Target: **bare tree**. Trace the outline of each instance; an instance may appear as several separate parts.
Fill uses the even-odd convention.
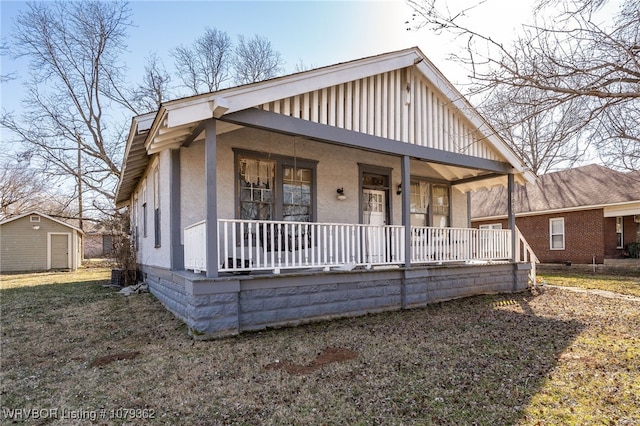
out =
[[[0,165],[0,219],[33,207],[32,201],[39,202],[38,197],[44,190],[45,186],[43,181],[35,170],[27,168],[20,164],[14,163],[15,164],[8,163]]]
[[[74,199],[73,195],[59,193],[56,189],[59,182],[54,180],[47,180],[37,169],[30,167],[28,158],[22,158],[17,161],[8,159],[2,161],[0,165],[0,220],[13,215],[33,210],[37,210],[55,216],[69,216],[70,206]]]
[[[269,40],[256,34],[253,38],[246,40],[243,35],[238,37],[238,43],[235,49],[235,54],[233,64],[235,75],[235,80],[237,84],[245,84],[257,82],[276,77],[282,73],[284,62],[280,53],[273,49]]]
[[[299,59],[296,63],[294,69],[295,67],[295,72],[303,72],[308,71],[312,69],[317,68],[317,66],[313,64],[305,64],[302,59]]]
[[[4,56],[8,54],[9,50],[8,45],[6,41],[2,40],[1,42],[0,40],[0,56]],[[0,83],[2,83],[15,79],[16,77],[15,73],[10,73],[8,74],[0,74]]]
[[[145,112],[154,111],[158,109],[163,100],[171,97],[171,89],[170,85],[171,79],[170,75],[166,70],[162,61],[155,52],[145,59],[146,63],[142,83],[133,91],[133,101],[137,108]]]
[[[13,55],[30,59],[30,75],[25,84],[24,113],[20,118],[5,112],[0,119],[0,124],[12,132],[15,141],[21,143],[45,164],[49,173],[74,177],[77,183],[76,188],[79,195],[88,192],[88,199],[113,200],[122,152],[122,133],[120,128],[109,125],[107,112],[112,105],[120,105],[136,111],[123,92],[124,88],[121,65],[118,61],[125,48],[126,30],[131,25],[129,5],[123,2],[86,1],[28,4],[26,10],[17,16],[13,33]],[[82,217],[82,202],[78,214]]]
[[[523,31],[512,44],[503,44],[465,24],[464,19],[473,9],[449,11],[436,0],[409,1],[417,19],[415,28],[427,27],[437,31],[447,31],[466,40],[466,52],[454,57],[467,66],[476,85],[473,92],[490,92],[501,86],[513,90],[530,89],[545,96],[536,96],[536,111],[541,114],[563,105],[566,111],[572,109],[566,105],[583,103],[582,126],[599,150],[601,156],[620,168],[638,169],[640,127],[624,126],[620,119],[637,119],[640,100],[640,16],[636,0],[620,0],[620,6],[613,20],[604,18],[602,8],[614,0],[540,0],[533,15],[541,17],[534,24],[523,27]],[[637,160],[630,162],[628,154]]]
[[[225,32],[213,28],[207,28],[204,35],[196,39],[192,47],[180,46],[172,50],[171,54],[175,59],[177,74],[187,88],[194,94],[205,93],[219,90],[225,82],[229,81],[229,68],[233,51],[231,39]]]
[[[554,108],[540,111],[538,106],[545,94],[539,90],[527,87],[515,89],[504,87],[500,87],[495,89],[479,108],[485,117],[489,119],[499,134],[510,143],[512,147],[536,174],[544,174],[554,170],[572,167],[585,156],[585,151],[588,146],[583,137],[583,129],[584,103],[579,99],[564,103]]]

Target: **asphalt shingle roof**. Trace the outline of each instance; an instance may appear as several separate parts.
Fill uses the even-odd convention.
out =
[[[514,193],[514,205],[515,213],[521,213],[568,209],[591,206],[601,206],[634,201],[640,201],[640,172],[623,173],[599,165],[593,164],[585,166],[547,174],[539,176],[537,180],[524,186],[516,185]],[[472,218],[500,216],[507,214],[507,187],[497,187],[487,190],[474,192],[471,197],[472,207]]]

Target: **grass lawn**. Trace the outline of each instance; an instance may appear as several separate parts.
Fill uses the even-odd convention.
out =
[[[168,313],[150,293],[125,297],[103,286],[109,279],[108,269],[86,269],[73,273],[14,275],[0,275],[1,341],[0,389],[3,424],[20,409],[59,410],[41,423],[62,424],[86,424],[87,420],[71,418],[96,416],[99,424],[139,424],[144,416],[147,424],[301,424],[538,425],[640,425],[640,302],[546,287],[518,294],[472,297],[415,309],[260,332],[207,342],[189,340],[185,325]],[[626,291],[634,285],[612,277],[607,288]],[[592,277],[565,277],[576,285],[591,287]],[[544,276],[550,284],[568,285],[561,276]]]
[[[640,297],[640,276],[636,275],[609,275],[582,273],[583,274],[571,273],[566,273],[551,272],[538,274],[546,280],[548,284],[570,287],[576,287],[609,291]]]

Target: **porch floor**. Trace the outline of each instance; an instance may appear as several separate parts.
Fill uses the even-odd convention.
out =
[[[288,269],[282,269],[278,274],[270,270],[258,270],[243,272],[219,272],[218,277],[207,277],[204,272],[196,272],[189,270],[175,270],[171,272],[180,278],[195,282],[208,282],[236,280],[249,280],[257,278],[263,279],[266,278],[283,278],[338,274],[343,273],[356,273],[390,271],[401,271],[410,270],[414,271],[436,269],[459,268],[465,266],[474,267],[486,265],[503,265],[513,263],[509,261],[487,261],[480,260],[476,261],[451,261],[444,263],[437,263],[413,265],[409,268],[399,265],[375,265],[370,268],[359,266],[351,268],[332,267],[329,271],[319,267]]]

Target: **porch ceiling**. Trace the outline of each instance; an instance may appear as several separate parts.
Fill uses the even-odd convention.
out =
[[[417,145],[399,142],[380,137],[347,130],[256,109],[250,109],[222,116],[220,121],[291,135],[302,136],[314,140],[398,156],[406,155],[417,160],[428,162],[433,169],[462,192],[478,190],[506,184],[506,174],[515,173],[517,184],[526,182],[525,174],[517,173],[509,163],[479,158],[463,154],[455,153]]]

